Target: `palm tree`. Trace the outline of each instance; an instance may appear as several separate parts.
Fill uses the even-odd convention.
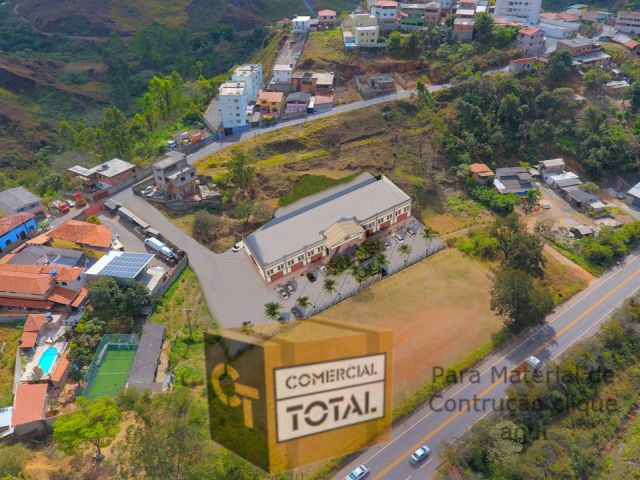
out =
[[[329,294],[331,295],[336,292],[336,283],[334,279],[333,279],[328,278],[324,280],[323,285],[323,290]]]
[[[425,227],[422,232],[422,237],[426,244],[426,251],[428,252],[429,249],[431,245],[432,240],[436,237],[435,233],[430,227],[426,226]]]
[[[304,310],[306,310],[311,304],[310,300],[308,296],[303,296],[298,298],[296,302],[297,306],[303,309]]]
[[[248,335],[252,333],[253,331],[253,322],[249,321],[243,321],[241,329],[241,331],[243,334]]]
[[[402,243],[398,249],[398,251],[404,258],[404,263],[406,267],[407,258],[410,255],[412,251],[411,247],[407,244]]]
[[[267,319],[274,320],[279,320],[281,316],[280,311],[283,308],[281,304],[276,302],[270,302],[264,305],[264,313]]]

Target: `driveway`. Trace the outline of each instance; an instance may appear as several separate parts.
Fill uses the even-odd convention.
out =
[[[320,272],[316,271],[318,279],[312,283],[304,276],[307,270],[282,280],[292,281],[297,290],[287,299],[282,299],[278,296],[277,287],[283,283],[267,284],[261,278],[244,251],[216,254],[200,244],[173,224],[159,211],[140,197],[134,196],[130,189],[117,195],[115,199],[160,232],[166,238],[188,254],[190,264],[198,276],[203,294],[210,309],[222,327],[240,327],[244,321],[250,321],[256,324],[266,322],[263,312],[265,303],[278,302],[283,306],[283,316],[290,319],[290,310],[300,296],[308,296],[313,306],[309,310],[309,314],[315,313],[357,292],[360,287],[350,275],[346,274],[336,277],[337,292],[331,296],[322,290],[323,278]],[[407,258],[406,265],[412,264],[425,256],[441,249],[443,245],[439,240],[433,240],[428,246],[419,233],[412,237],[405,234],[405,241],[412,249],[411,255]],[[405,264],[404,258],[398,253],[398,243],[390,239],[392,247],[386,251],[389,264],[388,271],[392,273],[403,268]]]

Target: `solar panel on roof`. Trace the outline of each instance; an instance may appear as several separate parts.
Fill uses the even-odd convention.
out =
[[[111,261],[100,271],[100,275],[105,275],[122,278],[132,279],[136,277],[154,256],[153,254],[138,252],[123,252],[120,256],[116,257]]]

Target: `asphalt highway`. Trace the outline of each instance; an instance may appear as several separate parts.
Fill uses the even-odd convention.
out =
[[[486,359],[476,367],[477,376],[467,375],[440,393],[442,394],[426,404],[404,421],[393,428],[391,441],[364,451],[334,478],[342,480],[355,466],[365,463],[370,469],[369,480],[418,480],[430,478],[441,462],[438,455],[443,442],[450,442],[463,435],[465,431],[496,408],[501,408],[500,400],[505,398],[507,389],[517,375],[518,368],[528,356],[534,355],[545,361],[555,359],[577,342],[596,333],[599,325],[609,317],[613,311],[640,289],[640,257],[633,255],[617,268],[591,283],[587,289],[571,299],[549,316],[545,326],[522,335]],[[432,453],[426,461],[416,466],[409,464],[408,458],[413,450],[426,443],[432,449]]]

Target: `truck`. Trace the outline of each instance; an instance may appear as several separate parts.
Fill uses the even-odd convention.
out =
[[[51,205],[60,213],[62,214],[67,213],[71,210],[68,204],[64,201],[53,201]]]
[[[175,259],[176,257],[175,252],[161,241],[155,237],[150,237],[144,240],[145,245],[152,250],[170,259]]]
[[[533,375],[539,375],[544,367],[544,363],[536,356],[530,356],[525,359],[524,364],[525,369],[530,370]]]

